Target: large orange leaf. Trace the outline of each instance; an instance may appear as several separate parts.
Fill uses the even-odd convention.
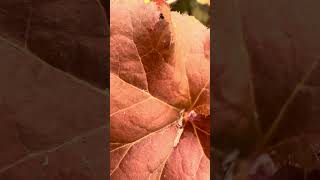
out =
[[[110,38],[110,151],[110,179],[210,179],[210,110],[210,55],[209,30],[194,18],[174,12],[170,12],[167,6],[159,6],[155,3],[144,4],[143,1],[111,1]],[[183,126],[179,128],[177,120],[181,117],[184,121]]]

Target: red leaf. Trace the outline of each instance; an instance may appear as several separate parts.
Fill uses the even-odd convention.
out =
[[[105,135],[106,127],[106,109],[107,105],[106,98],[106,63],[105,59],[107,55],[105,42],[107,36],[106,31],[107,23],[104,10],[98,1],[85,0],[80,3],[76,0],[57,0],[53,1],[47,0],[12,0],[1,0],[0,5],[0,79],[1,83],[0,94],[0,117],[1,121],[0,132],[0,179],[10,180],[27,179],[69,180],[74,179],[80,180],[97,179],[106,179],[106,139]]]
[[[272,0],[267,3],[259,1],[243,0],[245,1],[224,1],[217,7],[216,14],[217,19],[215,24],[217,33],[217,55],[215,67],[214,84],[215,84],[214,105],[217,110],[215,125],[215,147],[227,154],[230,150],[239,149],[241,155],[237,158],[247,162],[248,166],[233,173],[236,177],[238,172],[244,172],[246,176],[255,159],[263,153],[268,153],[276,163],[277,169],[282,169],[275,173],[273,179],[295,179],[289,174],[296,173],[296,179],[308,178],[308,173],[303,173],[319,167],[319,134],[320,130],[319,117],[320,94],[319,87],[319,37],[320,23],[315,17],[319,14],[317,8],[320,2],[312,1],[304,2],[292,0],[289,5],[285,0]]]
[[[173,179],[177,177],[187,177],[191,176],[202,179],[210,179],[209,169],[210,131],[210,122],[207,117],[196,123],[184,119],[185,125],[182,130],[177,125],[181,110],[185,108],[185,115],[193,110],[203,109],[197,112],[205,117],[210,116],[209,110],[210,100],[210,76],[209,30],[192,17],[172,12],[165,15],[164,19],[160,18],[160,11],[155,3],[145,4],[141,1],[119,2],[111,1],[111,36],[110,40],[111,54],[110,68],[111,74],[110,100],[111,116],[110,120],[111,162],[111,179],[140,179],[155,178]],[[186,27],[190,31],[185,31]]]
[[[8,39],[16,44],[29,50],[46,62],[55,67],[65,72],[70,73],[79,78],[89,82],[99,88],[106,88],[107,77],[106,76],[108,63],[104,60],[108,55],[106,42],[107,36],[107,21],[103,7],[97,1],[93,2],[89,0],[82,1],[82,3],[76,0],[67,0],[69,1],[59,0],[53,1],[47,0],[43,1],[35,0],[30,1],[16,0],[11,1],[3,0],[0,4],[0,31],[2,36]]]

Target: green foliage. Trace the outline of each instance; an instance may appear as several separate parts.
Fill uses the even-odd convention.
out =
[[[179,0],[172,4],[171,5],[173,11],[177,11],[182,13],[186,13],[190,15],[194,16],[205,25],[208,27],[210,27],[210,6],[208,5],[204,5],[199,3],[195,0]]]

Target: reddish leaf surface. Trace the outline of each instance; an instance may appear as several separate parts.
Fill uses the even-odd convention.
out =
[[[166,13],[169,9],[158,8],[156,3],[145,4],[141,1],[111,1],[110,40],[110,51],[111,55],[110,64],[111,77],[110,96],[110,152],[111,162],[110,179],[210,179],[210,114],[209,110],[210,98],[210,55],[209,30],[194,18],[174,12]],[[194,121],[187,121],[180,138],[177,120],[182,109],[187,110],[183,117],[187,117],[193,109],[199,118]],[[164,19],[160,18],[160,12],[164,13]]]
[[[215,65],[214,83],[218,85],[215,90],[215,104],[218,116],[216,120],[215,132],[221,132],[216,138],[216,147],[227,154],[233,149],[239,149],[241,154],[238,158],[248,163],[245,171],[244,179],[251,179],[247,176],[250,171],[250,165],[255,164],[262,152],[270,155],[278,170],[275,174],[264,178],[258,171],[254,179],[294,179],[290,174],[297,173],[296,177],[313,178],[315,173],[310,175],[309,171],[316,172],[319,167],[318,150],[320,126],[319,121],[319,74],[320,70],[318,53],[319,49],[319,38],[320,24],[317,18],[319,14],[316,7],[320,4],[315,1],[287,1],[283,0],[277,1],[273,0],[268,2],[243,0],[245,1],[225,1],[218,5],[217,11],[217,52],[219,56]],[[229,144],[217,140],[229,138]],[[234,172],[235,177],[238,172]]]
[[[45,61],[53,66],[89,82],[95,86],[101,88],[106,88],[107,75],[107,64],[106,59],[108,55],[106,42],[107,36],[107,22],[104,9],[98,0],[82,0],[80,4],[78,0],[71,0],[67,1],[61,0],[43,0],[4,0],[0,2],[0,29],[1,35],[18,45],[31,51]]]
[[[254,142],[259,132],[257,125],[254,120],[254,112],[255,108],[252,87],[249,62],[247,53],[243,41],[240,21],[239,16],[233,16],[234,13],[240,13],[238,8],[234,8],[232,1],[227,0],[217,4],[216,13],[217,18],[215,31],[217,35],[215,39],[217,44],[216,51],[216,60],[214,61],[213,78],[214,87],[213,96],[214,101],[213,105],[216,111],[214,123],[214,147],[227,152],[237,148],[239,148],[244,151],[252,148],[252,142]]]
[[[7,1],[0,1],[0,52],[1,56],[0,67],[0,115],[1,123],[0,130],[1,134],[0,141],[0,179],[6,180],[29,179],[40,180],[45,179],[54,180],[59,179],[63,180],[106,179],[106,139],[105,135],[106,127],[106,95],[105,91],[106,85],[106,64],[105,60],[106,54],[106,22],[104,12],[98,1],[59,1],[19,0]]]
[[[318,44],[320,24],[314,17],[319,13],[315,8],[320,3],[309,1],[301,5],[299,1],[292,1],[288,7],[286,1],[278,1],[265,7],[261,4],[255,3],[248,6],[248,2],[244,0],[241,4],[245,38],[251,60],[252,73],[257,111],[259,115],[259,119],[263,131],[265,135],[261,143],[269,147],[276,152],[280,151],[281,162],[291,161],[291,163],[296,164],[305,169],[319,168],[319,164],[317,154],[319,150],[319,139],[320,125],[318,120],[320,111],[319,110],[319,74],[320,70],[318,53],[319,51]],[[267,10],[270,15],[267,16],[262,13],[252,16],[253,8],[265,13]],[[295,12],[299,9],[300,15]]]

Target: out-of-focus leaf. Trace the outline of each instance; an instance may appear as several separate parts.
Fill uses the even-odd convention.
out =
[[[98,1],[85,0],[81,1],[47,0],[1,0],[0,5],[0,52],[1,56],[0,67],[0,117],[1,121],[0,132],[0,179],[6,180],[29,179],[67,180],[74,179],[81,180],[106,179],[107,175],[105,172],[107,156],[106,143],[106,112],[107,106],[105,89],[107,84],[106,63],[107,53],[106,49],[107,23],[104,9]]]
[[[195,17],[201,22],[208,27],[210,27],[210,1],[209,4],[207,2],[203,1],[203,3],[200,3],[195,0],[177,0],[177,1],[171,4],[172,10],[177,11],[182,13],[186,13]]]
[[[201,4],[205,4],[210,5],[210,0],[197,0],[197,2]]]
[[[318,120],[320,116],[320,88],[319,41],[320,24],[317,18],[319,12],[316,7],[320,4],[316,1],[310,1],[302,3],[301,1],[281,1],[272,0],[267,3],[259,1],[227,1],[217,3],[216,12],[216,20],[215,27],[216,31],[217,53],[214,84],[216,95],[214,96],[216,104],[217,113],[225,116],[218,116],[216,121],[221,123],[214,132],[223,132],[223,136],[216,136],[222,139],[230,137],[228,145],[218,141],[216,146],[227,151],[240,147],[242,158],[252,164],[261,153],[268,153],[279,168],[273,178],[280,179],[291,178],[283,174],[296,173],[298,178],[304,177],[304,171],[319,168],[319,158],[318,160],[320,124]],[[241,103],[234,103],[228,106],[222,105],[239,99],[246,100]],[[247,127],[245,133],[234,136],[235,132],[241,131],[241,127]],[[256,137],[248,136],[249,132],[253,133],[258,132]],[[250,121],[255,126],[246,126]],[[242,138],[247,144],[239,143]],[[223,100],[219,94],[225,94]],[[234,89],[241,86],[247,88]],[[243,114],[250,115],[243,118]],[[235,69],[235,63],[239,63]],[[217,87],[220,81],[222,85]],[[235,124],[227,124],[231,121]],[[228,132],[227,128],[233,129]],[[245,106],[247,111],[243,111]]]

